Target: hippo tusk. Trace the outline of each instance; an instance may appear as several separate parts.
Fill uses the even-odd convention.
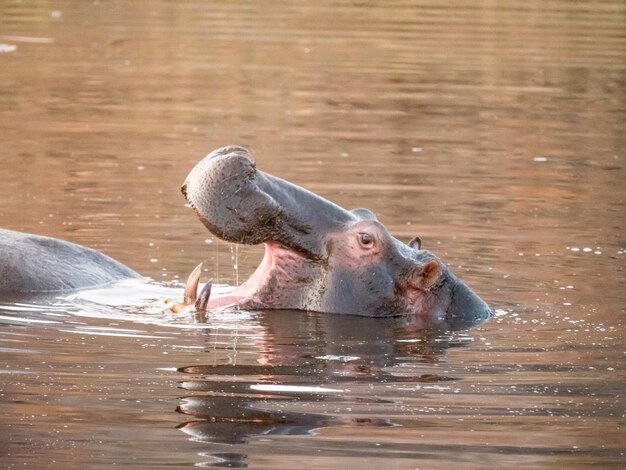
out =
[[[210,285],[208,291],[208,295],[206,292],[206,285],[202,290],[201,295],[199,300],[197,293],[200,276],[202,271],[203,263],[199,263],[190,274],[187,280],[185,287],[183,299],[183,303],[178,303],[168,298],[164,300],[166,307],[174,313],[181,313],[187,306],[196,305],[205,295],[207,301],[210,294]],[[206,307],[206,302],[204,304]]]
[[[202,271],[203,263],[199,263],[190,274],[187,280],[185,287],[183,299],[183,303],[186,305],[192,305],[196,303],[197,297],[197,293],[199,282],[200,276]]]
[[[210,298],[212,285],[212,279],[205,284],[200,293],[195,303],[195,307],[197,311],[201,311],[203,312],[207,311],[208,302]]]

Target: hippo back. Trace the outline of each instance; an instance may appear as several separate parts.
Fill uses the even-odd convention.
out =
[[[98,251],[65,241],[47,237],[0,229],[0,295],[29,293],[64,292],[100,286],[125,278],[136,278],[140,277],[136,272]]]

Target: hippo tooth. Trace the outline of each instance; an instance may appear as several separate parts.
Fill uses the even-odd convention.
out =
[[[200,293],[195,303],[196,311],[206,311],[207,309],[208,302],[210,298],[212,285],[212,279],[205,284]]]
[[[192,305],[196,303],[197,295],[197,291],[200,277],[203,265],[203,263],[196,266],[189,276],[185,286],[183,301],[184,305]]]

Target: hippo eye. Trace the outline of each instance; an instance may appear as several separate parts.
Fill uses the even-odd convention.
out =
[[[371,234],[367,233],[359,233],[359,241],[361,245],[365,247],[369,247],[373,246],[374,242],[374,238]]]

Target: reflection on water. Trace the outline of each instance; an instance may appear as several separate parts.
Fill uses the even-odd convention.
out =
[[[179,383],[181,388],[190,392],[203,392],[182,398],[178,411],[195,419],[182,425],[181,429],[196,439],[219,443],[248,443],[251,436],[308,434],[322,427],[384,427],[396,425],[390,418],[376,416],[395,402],[355,391],[365,384],[380,383],[402,384],[409,383],[412,390],[448,390],[452,387],[436,385],[457,379],[430,373],[399,375],[395,371],[408,358],[420,357],[420,362],[431,363],[449,347],[467,344],[460,338],[450,339],[444,334],[422,329],[414,330],[406,319],[368,319],[284,311],[280,312],[266,312],[259,320],[264,335],[258,348],[264,352],[256,364],[206,365],[181,367],[178,371],[191,377]],[[348,415],[338,412],[341,408],[351,410]]]
[[[191,463],[202,466],[292,466],[305,457],[324,467],[334,458],[348,462],[374,459],[373,466],[394,460],[402,469],[418,463],[443,467],[460,460],[469,465],[517,466],[521,462],[532,465],[585,465],[598,461],[614,466],[623,459],[618,433],[602,433],[623,422],[622,377],[590,365],[613,353],[609,347],[580,344],[550,346],[548,334],[541,344],[529,344],[538,321],[520,319],[524,315],[501,312],[485,324],[479,318],[471,330],[456,330],[456,325],[429,330],[407,318],[379,319],[285,311],[256,313],[223,311],[211,314],[203,324],[194,323],[192,314],[170,315],[157,306],[168,288],[149,287],[155,298],[144,297],[143,306],[130,309],[96,303],[72,296],[47,304],[2,304],[1,313],[3,352],[3,425],[14,462],[41,463],[41,456],[21,449],[48,448],[58,466],[95,459],[95,465],[133,465],[137,458],[147,465]],[[567,320],[551,320],[545,332],[569,327]],[[597,329],[588,321],[577,326],[585,330]]]
[[[532,1],[517,5],[478,2],[446,6],[418,1],[342,3],[330,2],[28,2],[0,1],[0,218],[4,227],[56,236],[103,250],[156,281],[58,299],[24,299],[0,304],[0,461],[8,467],[158,467],[223,466],[270,468],[329,468],[356,465],[366,468],[549,468],[624,467],[624,378],[624,200],[625,2]],[[178,188],[192,165],[211,149],[229,144],[251,146],[261,169],[296,182],[348,208],[369,207],[394,234],[406,242],[416,235],[500,313],[485,323],[430,326],[399,320],[352,319],[297,312],[223,312],[205,319],[163,312],[161,297],[181,297],[175,283],[203,258],[216,284],[232,285],[250,273],[262,254],[258,247],[231,247],[213,239],[185,206]]]

